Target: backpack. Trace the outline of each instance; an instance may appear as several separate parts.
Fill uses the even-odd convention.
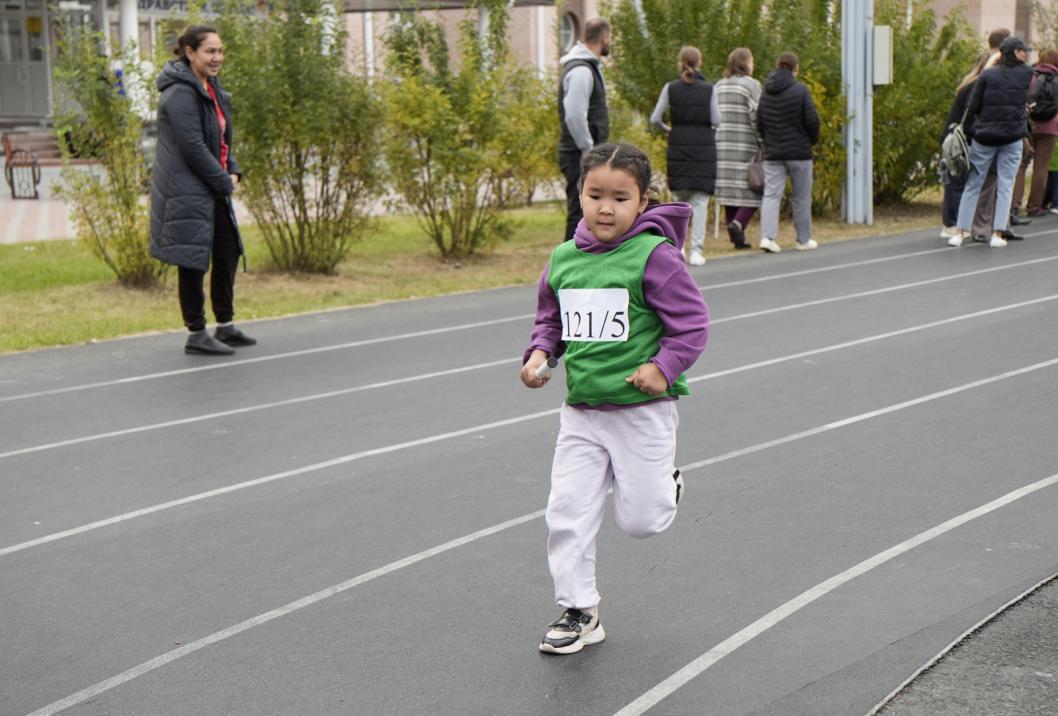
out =
[[[1039,122],[1048,121],[1058,115],[1058,88],[1056,84],[1058,80],[1054,74],[1036,71],[1036,85],[1029,97],[1030,113],[1031,120]]]
[[[950,125],[949,132],[943,141],[941,149],[941,165],[948,175],[955,177],[961,176],[967,173],[970,167],[970,147],[965,134],[964,123],[968,112],[968,108],[959,123]]]

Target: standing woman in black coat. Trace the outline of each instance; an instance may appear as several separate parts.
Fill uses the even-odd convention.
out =
[[[680,77],[664,86],[651,116],[651,124],[668,135],[667,163],[668,185],[677,200],[689,203],[693,206],[690,265],[703,265],[706,261],[703,254],[709,198],[714,194],[717,174],[717,157],[714,128],[720,123],[721,115],[713,85],[700,73],[702,54],[696,47],[683,47],[679,57]],[[667,109],[669,113],[671,127],[662,120]]]
[[[765,186],[761,212],[761,232],[760,249],[776,254],[781,250],[777,242],[780,205],[788,175],[793,185],[791,198],[798,249],[809,250],[817,248],[818,244],[811,236],[811,205],[813,174],[813,146],[818,142],[820,134],[820,119],[807,87],[797,80],[800,59],[793,52],[783,52],[778,58],[775,69],[767,78],[757,112],[757,127],[764,143],[764,164]]]
[[[240,179],[240,169],[232,153],[231,96],[221,89],[217,77],[223,62],[223,45],[216,29],[198,24],[187,29],[173,50],[177,57],[166,64],[157,80],[160,97],[158,112],[158,139],[152,176],[150,229],[152,257],[178,267],[180,305],[184,322],[190,332],[185,348],[186,353],[221,355],[234,353],[232,346],[249,346],[257,342],[233,326],[233,289],[238,260],[243,250],[235,219],[231,196]],[[206,332],[204,280],[212,259],[210,298],[217,325],[213,337]]]

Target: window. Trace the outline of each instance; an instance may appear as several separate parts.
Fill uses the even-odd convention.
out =
[[[576,19],[571,13],[566,13],[561,17],[559,25],[559,43],[563,53],[572,48],[578,37],[578,28]]]

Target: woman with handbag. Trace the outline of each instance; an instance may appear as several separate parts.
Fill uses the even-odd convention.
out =
[[[690,265],[699,266],[706,262],[703,254],[709,197],[714,194],[717,169],[717,160],[714,127],[720,124],[720,112],[713,86],[700,72],[702,54],[696,47],[685,47],[680,50],[679,61],[680,77],[664,86],[651,116],[651,125],[668,136],[667,161],[668,186],[678,201],[690,203],[692,207]],[[668,110],[671,127],[662,121]]]
[[[813,173],[813,146],[818,143],[820,132],[820,120],[808,88],[797,80],[800,59],[793,52],[783,52],[766,81],[757,114],[757,127],[764,142],[765,152],[764,170],[765,186],[761,212],[761,233],[760,248],[770,253],[777,253],[781,250],[777,241],[778,235],[779,212],[787,177],[791,178],[792,188],[791,201],[799,251],[818,248],[817,242],[811,238],[811,208]]]
[[[725,207],[725,219],[730,240],[737,249],[751,248],[745,237],[745,230],[761,203],[761,193],[750,186],[748,179],[749,166],[758,152],[758,140],[756,128],[756,113],[762,91],[760,83],[752,77],[754,62],[752,54],[747,48],[737,48],[729,54],[723,78],[716,83],[715,92],[722,119],[716,132],[717,162],[716,200]]]
[[[957,125],[963,124],[964,132],[969,99],[975,82],[986,67],[992,55],[986,51],[979,58],[972,69],[962,80],[955,93],[955,97],[946,119],[941,140],[941,146]],[[944,191],[942,207],[942,215],[943,227],[939,237],[946,239],[956,236],[958,232],[956,227],[959,205],[967,179],[967,172],[955,173],[942,166],[942,181],[944,185]]]

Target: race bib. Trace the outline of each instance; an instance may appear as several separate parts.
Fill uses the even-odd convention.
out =
[[[627,289],[619,288],[605,288],[603,289],[559,289],[558,294],[562,325],[562,339],[566,342],[578,341],[591,342],[623,342],[628,340],[629,334],[628,305],[629,298]]]

